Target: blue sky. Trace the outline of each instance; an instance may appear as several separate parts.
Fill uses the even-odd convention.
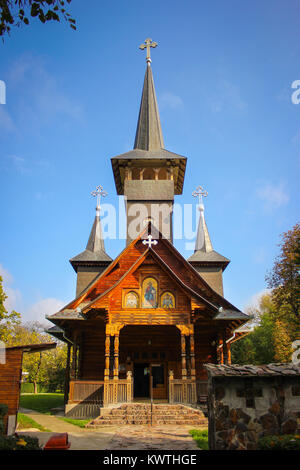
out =
[[[300,78],[300,56],[299,1],[242,1],[154,0],[149,4],[134,0],[108,2],[73,0],[69,9],[78,24],[76,33],[63,23],[42,25],[32,20],[30,27],[16,28],[0,47],[0,79],[6,82],[6,105],[0,104],[0,144],[1,206],[0,265],[9,297],[7,305],[22,312],[25,319],[40,319],[55,311],[74,297],[76,280],[69,259],[84,249],[94,217],[95,202],[89,193],[101,183],[109,194],[105,201],[119,207],[109,158],[131,149],[133,145],[145,67],[145,54],[137,48],[148,36],[160,44],[152,53],[152,65],[166,149],[188,157],[183,195],[176,197],[176,202],[196,204],[190,193],[200,184],[210,193],[205,202],[205,214],[214,249],[232,260],[224,274],[225,297],[239,308],[244,308],[266,288],[265,276],[278,252],[279,235],[299,222],[300,106],[292,103],[292,82]],[[124,248],[124,240],[106,240],[106,250],[113,258]],[[176,240],[175,245],[187,258],[192,252],[185,250],[185,240]]]

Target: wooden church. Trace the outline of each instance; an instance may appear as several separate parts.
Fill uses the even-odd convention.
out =
[[[46,318],[55,325],[47,331],[68,344],[68,356],[66,374],[66,413],[71,416],[95,417],[102,406],[152,399],[157,402],[193,404],[205,399],[207,378],[203,363],[230,363],[230,344],[245,334],[242,327],[250,318],[224,298],[222,275],[230,260],[214,251],[205,221],[203,204],[200,199],[200,216],[194,254],[187,261],[174,247],[172,237],[172,209],[175,195],[182,195],[187,157],[165,150],[151,67],[150,48],[157,45],[148,39],[141,47],[147,49],[146,70],[133,150],[111,158],[117,194],[125,196],[127,223],[127,245],[113,261],[105,250],[101,226],[100,205],[97,205],[95,218],[86,249],[69,261],[77,274],[76,298],[58,312]],[[143,206],[144,216],[137,226],[134,222],[137,207]],[[97,194],[102,195],[100,186]]]

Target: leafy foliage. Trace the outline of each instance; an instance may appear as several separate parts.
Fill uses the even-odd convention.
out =
[[[203,450],[209,450],[208,439],[208,431],[207,429],[201,430],[197,429],[193,429],[189,431],[189,434],[191,434],[193,438],[196,442],[198,447],[202,449]]]
[[[10,314],[7,311],[4,304],[7,297],[3,289],[3,280],[0,275],[0,340],[5,343],[9,343],[13,339],[14,331],[15,327],[20,324],[21,320],[21,315],[13,310]]]
[[[273,362],[290,362],[292,353],[292,342],[300,338],[300,224],[297,224],[290,230],[282,234],[282,240],[280,244],[280,252],[274,263],[273,268],[265,278],[271,293],[262,297],[258,308],[248,312],[255,316],[255,329],[244,338],[232,345],[232,362],[243,364],[249,363],[256,364],[261,364]]]
[[[265,295],[261,297],[259,306],[255,313],[257,324],[253,331],[244,338],[234,343],[233,344],[231,349],[232,353],[232,362],[242,364],[256,364],[256,365],[274,362],[275,349],[274,345],[275,327],[273,319],[275,308],[270,295]]]
[[[19,27],[24,24],[29,26],[29,17],[33,18],[37,18],[43,23],[50,21],[60,21],[61,17],[67,21],[72,29],[76,30],[76,22],[66,10],[65,3],[70,4],[72,0],[0,0],[0,37],[10,33],[12,24]]]
[[[19,437],[17,434],[13,436],[1,436],[0,434],[0,450],[41,450],[38,439],[29,436],[25,436]]]
[[[300,450],[300,436],[296,435],[276,435],[272,436],[266,436],[259,439],[258,444],[258,450]]]
[[[279,244],[280,252],[274,263],[272,270],[267,274],[266,279],[268,287],[272,290],[272,299],[280,315],[281,320],[289,323],[289,332],[294,340],[295,328],[299,329],[300,305],[300,224],[296,224],[292,229],[282,234],[282,242]]]

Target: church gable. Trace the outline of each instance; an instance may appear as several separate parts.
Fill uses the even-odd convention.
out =
[[[135,324],[180,324],[190,322],[191,301],[191,297],[157,262],[153,256],[152,252],[148,250],[146,256],[138,267],[129,271],[124,278],[113,287],[109,292],[92,302],[85,310],[86,314],[91,309],[107,309],[108,313],[109,321],[114,323]]]
[[[124,301],[134,303],[140,308],[152,308],[146,305],[141,293],[134,295],[135,289],[142,289],[139,272],[148,272],[149,276],[154,275],[153,284],[155,284],[155,272],[165,273],[165,287],[159,290],[156,296],[160,296],[164,293],[168,294],[162,299],[158,297],[154,300],[159,308],[163,301],[165,306],[178,301],[168,286],[173,282],[177,289],[185,293],[186,298],[189,298],[188,305],[190,311],[192,298],[192,309],[208,310],[212,313],[216,313],[221,306],[238,310],[213,290],[181,255],[167,239],[162,238],[161,234],[155,229],[157,236],[158,243],[149,249],[142,239],[145,233],[152,228],[150,224],[139,237],[128,245],[108,268],[94,280],[82,294],[65,308],[75,309],[79,306],[84,314],[92,308],[123,308]],[[111,303],[115,290],[121,288],[120,284],[126,285],[124,293],[116,299],[114,307]],[[125,300],[123,295],[127,296]]]

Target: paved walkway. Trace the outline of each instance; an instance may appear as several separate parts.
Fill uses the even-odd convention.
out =
[[[93,430],[81,428],[66,422],[52,415],[47,415],[31,410],[20,408],[20,412],[27,415],[39,424],[53,432],[42,432],[33,429],[29,429],[16,432],[20,435],[26,434],[39,439],[40,445],[44,446],[53,433],[58,433],[67,432],[71,445],[70,450],[177,450],[200,450],[188,432],[193,426],[141,426],[137,425],[117,426],[107,426]]]

